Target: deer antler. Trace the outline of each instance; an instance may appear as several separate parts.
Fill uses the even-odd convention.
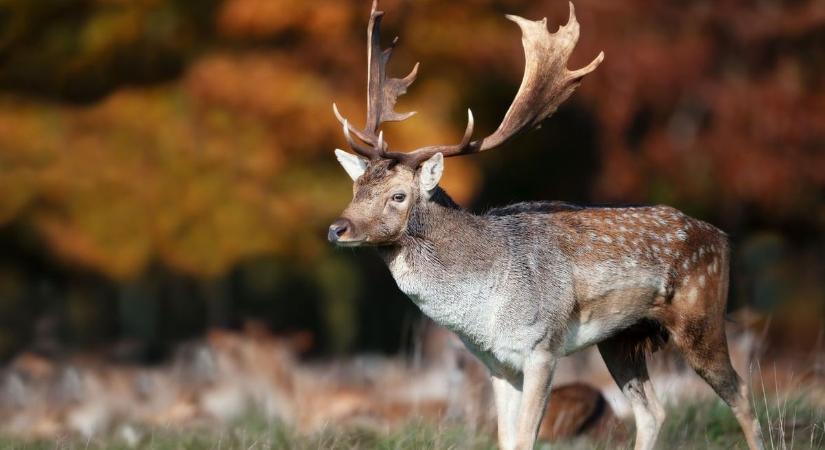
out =
[[[379,143],[380,134],[378,130],[383,122],[390,121],[402,121],[412,116],[416,112],[398,113],[393,110],[399,96],[403,95],[416,78],[419,64],[415,65],[411,72],[405,78],[387,78],[386,67],[394,49],[398,42],[398,37],[394,38],[390,47],[382,50],[380,42],[380,27],[384,12],[377,10],[378,0],[373,0],[368,28],[368,72],[367,101],[367,120],[363,130],[352,127],[333,103],[333,110],[336,117],[344,127],[344,132],[352,149],[363,156],[372,159],[382,158],[387,146],[383,142]],[[354,134],[358,139],[370,145],[365,146],[356,142],[349,134]]]
[[[381,121],[381,115],[377,119],[372,115],[376,105],[385,106],[389,111],[388,116],[404,120],[412,114],[396,114],[391,110],[398,95],[404,92],[414,77],[417,68],[404,80],[391,79],[384,91],[389,90],[391,95],[381,99],[375,99],[373,64],[371,60],[370,94],[367,125],[375,127],[371,135],[349,128],[334,106],[335,115],[345,124],[345,134],[353,150],[372,159],[381,158],[393,159],[408,166],[415,168],[423,162],[439,152],[448,157],[481,152],[498,147],[524,131],[534,128],[555,112],[559,105],[569,97],[580,83],[583,77],[596,69],[605,56],[602,51],[588,66],[572,71],[567,69],[566,64],[579,38],[579,25],[576,19],[573,5],[571,2],[568,22],[555,33],[549,33],[546,26],[546,18],[539,21],[532,21],[513,15],[505,16],[521,27],[526,62],[524,74],[520,88],[497,130],[492,134],[480,140],[471,141],[474,120],[472,114],[468,109],[468,123],[462,142],[456,145],[438,145],[425,147],[406,153],[388,151],[382,138],[379,146],[374,134]],[[376,4],[374,2],[370,25],[371,49],[377,48],[377,27],[373,19],[380,18],[383,13],[375,11]],[[386,51],[378,70],[383,80],[383,70],[391,48]],[[356,143],[349,134],[351,130],[360,139],[372,148]]]

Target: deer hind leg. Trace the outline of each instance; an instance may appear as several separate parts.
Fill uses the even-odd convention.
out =
[[[720,398],[730,406],[745,435],[750,450],[764,449],[760,426],[754,415],[749,397],[747,384],[738,375],[733,367],[729,356],[723,323],[721,319],[716,323],[705,318],[686,319],[679,332],[672,333],[674,342],[695,372],[709,384]]]
[[[665,419],[665,411],[656,395],[648,373],[646,362],[645,342],[646,338],[621,334],[598,344],[598,348],[610,373],[631,405],[635,420],[636,428],[635,450],[646,450],[654,447],[660,429]]]
[[[750,450],[764,449],[764,445],[759,424],[754,415],[748,392],[747,384],[738,375],[732,365],[728,350],[724,319],[728,287],[728,264],[727,257],[722,257],[721,270],[715,271],[715,261],[706,271],[690,274],[676,291],[672,300],[673,309],[663,321],[677,347],[691,366],[731,408],[745,435]]]

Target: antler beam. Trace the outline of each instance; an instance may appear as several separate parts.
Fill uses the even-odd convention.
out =
[[[386,144],[378,145],[379,129],[383,122],[392,121],[402,121],[412,116],[416,112],[399,113],[394,110],[398,97],[406,93],[407,88],[415,81],[419,66],[418,62],[405,78],[388,78],[386,68],[393,51],[398,42],[398,37],[394,38],[390,46],[382,51],[380,40],[380,27],[384,12],[378,10],[378,1],[374,0],[372,4],[371,13],[367,31],[368,41],[367,119],[363,130],[352,127],[333,103],[333,110],[336,117],[345,128],[345,134],[353,150],[365,157],[372,159],[381,158],[386,148]],[[354,141],[348,133],[354,134],[359,140],[370,145],[368,147],[359,144],[353,145]]]
[[[392,159],[414,168],[437,153],[441,153],[446,157],[482,152],[502,145],[521,133],[535,127],[555,112],[559,105],[575,91],[584,76],[595,70],[605,57],[603,51],[585,67],[572,71],[568,70],[566,65],[579,37],[579,25],[571,2],[568,23],[552,34],[547,29],[546,18],[535,22],[513,15],[505,16],[520,26],[525,56],[525,71],[519,90],[496,131],[483,139],[471,141],[474,123],[472,114],[468,109],[468,123],[461,143],[454,145],[437,145],[420,148],[409,153],[388,151],[384,142],[375,134],[383,121],[406,119],[415,113],[396,114],[393,109],[398,96],[404,93],[417,74],[418,64],[405,79],[386,79],[386,66],[397,39],[393,41],[393,45],[381,53],[380,58],[374,59],[374,54],[380,52],[379,34],[380,22],[383,12],[377,11],[377,2],[374,2],[368,32],[369,38],[368,115],[365,130],[357,130],[350,127],[333,104],[336,116],[344,125],[345,134],[354,151],[371,159]],[[349,130],[355,135],[368,146],[357,143],[350,135]]]
[[[569,18],[567,24],[560,27],[556,33],[549,33],[546,26],[546,17],[539,21],[531,21],[515,15],[506,15],[508,19],[516,23],[522,29],[522,40],[526,60],[523,80],[514,100],[497,130],[478,144],[479,151],[497,147],[523,131],[534,128],[555,112],[559,105],[565,101],[576,89],[584,76],[595,70],[605,57],[602,51],[596,58],[583,68],[573,71],[567,69],[566,64],[579,38],[579,24],[576,19],[573,3],[569,3]]]

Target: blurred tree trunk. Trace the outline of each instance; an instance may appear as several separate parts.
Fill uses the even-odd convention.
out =
[[[224,276],[216,278],[209,278],[200,282],[200,290],[206,306],[206,325],[211,328],[222,328],[230,326],[234,321],[234,311],[229,284]]]

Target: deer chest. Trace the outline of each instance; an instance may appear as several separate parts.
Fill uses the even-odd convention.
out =
[[[395,277],[400,289],[433,321],[457,334],[471,352],[481,360],[492,372],[510,375],[520,373],[525,358],[547,334],[550,323],[535,302],[519,301],[518,297],[507,295],[491,283],[477,280],[467,277],[460,281],[451,280],[452,282],[429,280],[425,282],[404,275]]]

